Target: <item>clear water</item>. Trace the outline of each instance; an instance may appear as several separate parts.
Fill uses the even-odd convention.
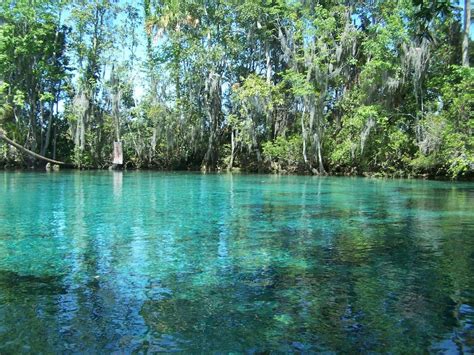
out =
[[[474,347],[474,184],[418,181],[252,175],[248,176],[134,172],[121,173],[103,172],[21,173],[0,172],[0,353],[37,352],[132,352],[239,353],[280,352],[311,353],[321,351],[356,352],[472,352]]]

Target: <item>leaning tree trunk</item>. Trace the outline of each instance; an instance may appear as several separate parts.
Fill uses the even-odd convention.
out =
[[[0,140],[4,141],[8,144],[33,157],[36,158],[43,160],[50,163],[59,165],[68,166],[69,164],[59,161],[45,157],[30,150],[26,148],[15,142],[7,137],[6,136],[4,132],[0,129]]]

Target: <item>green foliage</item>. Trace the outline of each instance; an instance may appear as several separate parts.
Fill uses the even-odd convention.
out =
[[[308,81],[304,73],[295,72],[293,69],[288,69],[290,70],[285,71],[282,76],[285,81],[290,85],[292,94],[296,97],[304,97],[312,94],[316,94],[315,90],[312,83]]]
[[[52,129],[59,115],[57,104],[61,95],[61,83],[67,78],[66,69],[68,59],[65,53],[66,47],[65,37],[68,29],[60,24],[58,14],[61,13],[62,5],[59,1],[4,1],[0,6],[0,115],[3,124],[8,131],[9,136],[26,143],[26,147],[44,154],[52,151]]]
[[[474,92],[472,86],[474,78],[474,70],[470,68],[451,66],[445,75],[433,78],[432,86],[439,85],[439,99],[442,104],[442,109],[438,108],[438,112],[425,118],[420,125],[424,134],[424,139],[422,143],[422,148],[418,153],[412,164],[417,171],[427,171],[435,175],[445,175],[455,178],[474,173],[474,119],[472,115],[474,104]]]
[[[294,135],[286,139],[284,136],[278,136],[275,140],[266,142],[262,145],[264,157],[270,162],[271,168],[273,171],[280,172],[284,171],[289,172],[297,172],[303,163],[302,150],[302,138],[298,135]]]
[[[253,1],[234,1],[156,0],[143,2],[141,10],[133,4],[106,0],[84,1],[22,1],[2,2],[0,20],[0,124],[10,136],[34,150],[50,156],[56,153],[82,167],[104,167],[111,164],[113,141],[122,141],[126,166],[135,168],[196,169],[200,167],[211,170],[229,166],[256,171],[383,175],[388,176],[443,176],[458,178],[474,175],[473,106],[473,69],[459,66],[461,26],[458,10],[446,1],[430,4],[408,1],[355,2]]]
[[[9,111],[11,111],[11,107],[6,100],[7,90],[9,86],[8,83],[2,82],[0,82],[0,128],[2,123],[2,122],[6,117]]]

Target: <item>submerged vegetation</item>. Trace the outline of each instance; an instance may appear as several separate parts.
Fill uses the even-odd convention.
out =
[[[0,173],[0,353],[72,354],[147,353],[215,354],[375,354],[474,354],[474,208],[474,183],[453,183],[434,181],[230,174],[165,173],[148,171],[120,173],[76,171],[63,174]]]
[[[233,0],[206,1],[188,0],[145,0],[138,2],[95,0],[57,0],[17,1],[5,0],[0,6],[0,127],[10,139],[43,156],[72,163],[81,168],[103,168],[111,165],[114,142],[122,142],[125,167],[130,168],[195,169],[209,170],[238,168],[249,171],[297,172],[319,174],[376,174],[396,176],[424,175],[456,178],[474,175],[473,69],[469,65],[470,2],[404,0],[367,2],[341,1]],[[0,141],[0,167],[29,166],[39,163]]]

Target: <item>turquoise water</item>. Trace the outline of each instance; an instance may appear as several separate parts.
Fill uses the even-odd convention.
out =
[[[473,352],[474,346],[474,184],[401,180],[376,180],[357,178],[324,178],[295,176],[231,175],[137,172],[86,172],[28,173],[0,172],[0,353],[35,352],[165,352],[178,351],[188,353],[311,353],[321,351],[354,352]]]

